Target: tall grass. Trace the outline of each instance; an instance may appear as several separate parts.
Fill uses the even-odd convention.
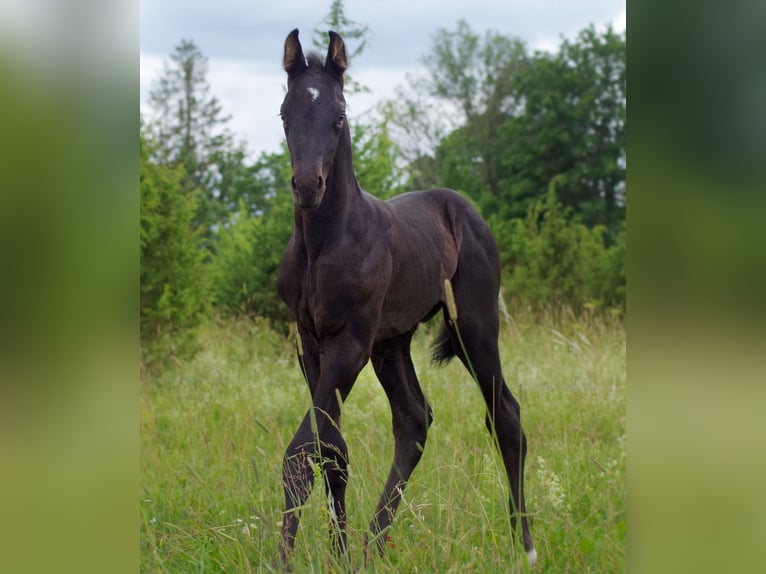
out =
[[[201,333],[202,352],[188,363],[169,365],[141,383],[141,564],[144,572],[271,572],[276,555],[282,509],[281,465],[283,453],[309,404],[309,394],[298,368],[291,343],[258,324],[244,321],[208,325]],[[625,568],[626,513],[625,494],[625,334],[621,322],[604,317],[577,317],[567,312],[532,313],[523,311],[508,318],[501,332],[501,352],[507,383],[520,402],[529,446],[526,475],[527,508],[539,557],[536,572],[622,572]],[[512,544],[507,505],[508,488],[503,467],[484,425],[484,406],[480,393],[458,360],[441,369],[430,365],[429,345],[435,333],[426,328],[413,339],[413,360],[435,415],[423,458],[413,474],[391,531],[389,552],[369,567],[374,572],[523,572],[521,553]],[[362,542],[393,458],[390,408],[370,366],[364,369],[343,408],[343,427],[350,454],[350,479],[347,495],[350,560],[353,567],[362,565]],[[331,550],[328,512],[322,487],[318,487],[307,501],[296,543],[293,567],[296,572],[320,572],[341,568]]]

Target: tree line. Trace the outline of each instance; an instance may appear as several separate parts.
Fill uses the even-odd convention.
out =
[[[625,223],[626,198],[625,115],[625,35],[589,26],[571,40],[562,40],[556,52],[531,51],[521,40],[490,32],[480,36],[461,20],[454,29],[435,32],[430,51],[423,56],[424,72],[400,88],[397,97],[351,123],[355,170],[362,187],[382,199],[413,188],[450,187],[470,198],[490,224],[500,247],[504,280],[503,295],[510,303],[539,308],[566,305],[577,311],[587,308],[622,313],[625,307]],[[195,328],[210,317],[252,317],[286,332],[290,320],[275,291],[277,269],[293,225],[289,154],[285,148],[250,159],[246,145],[231,132],[227,116],[207,81],[207,59],[192,40],[182,40],[168,60],[149,95],[150,116],[141,118],[140,155],[141,234],[140,319],[144,360],[148,363],[193,349]],[[335,0],[323,25],[339,31],[359,57],[364,49],[366,29],[345,17],[342,2]],[[359,92],[366,88],[353,81],[351,89]]]

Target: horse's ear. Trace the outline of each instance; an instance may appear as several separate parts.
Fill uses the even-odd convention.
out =
[[[305,69],[307,66],[301,45],[298,39],[299,32],[296,27],[287,37],[285,43],[283,61],[283,69],[291,76]]]
[[[348,66],[344,42],[340,35],[332,31],[328,33],[330,38],[330,42],[324,68],[334,73],[338,78],[342,80],[343,74]]]

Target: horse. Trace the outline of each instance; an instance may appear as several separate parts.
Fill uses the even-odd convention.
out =
[[[383,201],[360,189],[352,164],[352,147],[343,88],[348,61],[343,38],[331,30],[325,61],[317,53],[304,54],[296,28],[286,38],[282,65],[287,74],[287,90],[280,112],[292,168],[291,186],[294,203],[294,229],[281,262],[276,289],[296,322],[299,365],[310,390],[311,404],[284,454],[282,472],[285,506],[279,544],[279,562],[288,571],[302,510],[315,482],[314,464],[319,465],[327,496],[335,552],[347,557],[345,493],[348,479],[348,448],[341,432],[341,408],[366,362],[370,361],[391,406],[395,450],[391,469],[364,540],[365,561],[385,551],[387,535],[408,480],[422,455],[433,414],[418,382],[409,347],[418,325],[443,311],[444,325],[434,345],[433,361],[444,363],[457,356],[477,381],[486,404],[485,423],[502,457],[510,487],[509,503],[512,533],[518,544],[519,532],[529,566],[537,560],[525,508],[523,481],[527,442],[520,420],[520,407],[504,381],[498,349],[500,268],[498,248],[486,223],[468,201],[455,191],[444,189],[408,192]]]

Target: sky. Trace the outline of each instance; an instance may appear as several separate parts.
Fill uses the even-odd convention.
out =
[[[208,59],[208,78],[212,92],[223,104],[224,113],[232,116],[229,127],[239,139],[244,139],[252,156],[278,150],[283,138],[278,112],[285,90],[285,76],[281,64],[285,36],[297,27],[305,50],[310,49],[314,29],[318,28],[329,10],[332,0],[215,0],[140,0],[140,76],[142,113],[147,113],[148,93],[176,45],[183,39],[193,39]],[[362,55],[352,61],[348,73],[372,92],[348,97],[349,119],[353,130],[353,117],[373,107],[376,102],[392,97],[397,86],[405,86],[407,75],[418,71],[438,29],[454,30],[459,19],[465,19],[475,33],[495,32],[524,40],[530,49],[554,51],[563,37],[572,38],[591,23],[600,28],[610,24],[618,31],[625,30],[626,14],[625,0],[462,0],[345,0],[345,14],[350,20],[369,27],[368,44]]]

